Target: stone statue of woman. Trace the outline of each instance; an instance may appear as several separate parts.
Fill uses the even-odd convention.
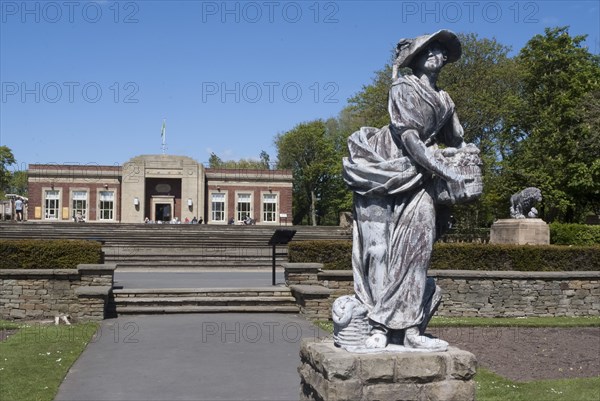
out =
[[[481,194],[480,161],[477,148],[463,141],[463,131],[450,96],[436,86],[438,75],[445,64],[458,60],[461,54],[461,45],[456,35],[448,30],[441,30],[433,34],[402,40],[397,45],[393,82],[389,92],[388,109],[392,123],[380,129],[365,126],[350,136],[348,143],[350,156],[343,161],[345,182],[354,192],[353,258],[355,298],[337,303],[347,310],[365,310],[368,332],[361,341],[364,348],[384,348],[391,342],[400,342],[404,347],[438,351],[447,349],[447,343],[424,335],[425,328],[441,299],[440,289],[427,274],[436,234],[436,222],[440,209],[447,205],[474,199]],[[413,71],[410,75],[398,76],[399,68],[408,67]],[[334,324],[343,311],[337,311],[334,303]],[[347,302],[355,303],[361,307],[348,308]],[[345,337],[338,331],[338,338]],[[358,338],[350,335],[345,338]]]

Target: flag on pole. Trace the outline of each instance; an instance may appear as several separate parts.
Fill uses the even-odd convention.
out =
[[[166,152],[166,119],[163,119],[163,122],[161,130],[161,135],[162,143],[161,147],[162,149],[162,153],[165,154]]]

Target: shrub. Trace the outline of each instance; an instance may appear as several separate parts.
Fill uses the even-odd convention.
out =
[[[484,244],[437,243],[434,247],[430,269],[450,270],[525,271],[594,271],[599,269],[600,263],[600,246],[559,246],[555,245],[543,246]],[[351,241],[305,241],[290,243],[288,250],[289,262],[315,262],[324,264],[324,269],[333,270],[351,269]]]
[[[599,269],[600,263],[600,247],[546,245],[548,246],[534,245],[474,244],[436,244],[432,258],[431,269],[450,270],[521,271],[594,271]]]
[[[86,264],[102,263],[103,256],[100,242],[79,240],[29,240],[0,240],[0,269],[71,269],[76,268],[78,264]]]
[[[552,223],[550,226],[550,240],[552,244],[563,245],[596,245],[600,244],[600,225],[567,224],[559,223]]]
[[[351,269],[352,241],[346,240],[317,240],[311,241],[291,242],[288,246],[288,261],[295,263],[323,263],[325,269],[332,270],[338,270]]]

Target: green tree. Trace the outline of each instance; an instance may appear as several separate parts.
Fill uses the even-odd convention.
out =
[[[270,161],[270,156],[266,151],[262,150],[259,157],[260,157],[260,161],[264,169],[270,169],[271,164]]]
[[[545,35],[535,35],[521,51],[517,58],[522,83],[514,111],[514,124],[512,132],[518,140],[506,168],[515,187],[536,186],[542,190],[545,216],[549,221],[556,220],[570,222],[583,220],[587,212],[594,209],[597,213],[600,193],[600,148],[598,116],[600,108],[598,98],[600,90],[600,59],[582,46],[585,36],[570,36],[567,27],[545,29]]]
[[[462,55],[459,60],[444,67],[439,80],[439,86],[450,94],[456,106],[456,110],[463,126],[465,141],[476,144],[480,148],[483,161],[484,195],[473,204],[457,206],[453,212],[460,229],[469,230],[477,227],[490,225],[494,219],[508,213],[507,202],[513,190],[503,181],[502,162],[512,150],[515,141],[506,128],[519,84],[515,61],[508,57],[510,48],[499,43],[494,39],[480,38],[475,34],[458,34],[462,47]]]
[[[239,160],[223,160],[212,151],[209,161],[209,168],[230,169],[250,169],[261,170],[270,168],[269,159],[269,155],[265,151],[261,151],[260,160],[248,159],[243,158]]]
[[[13,154],[11,149],[6,146],[0,146],[0,195],[3,199],[8,188],[11,178],[11,174],[8,168],[16,162]]]
[[[324,209],[330,188],[329,187],[336,178],[340,176],[341,171],[332,140],[328,133],[325,123],[321,120],[317,120],[298,125],[288,132],[276,136],[275,142],[278,152],[278,168],[292,170],[294,179],[293,190],[293,224],[300,224],[306,219],[309,224],[317,225],[318,221],[317,214],[322,215],[326,213]]]
[[[211,154],[209,158],[209,168],[222,168],[223,163],[222,159],[213,152],[211,152]]]
[[[11,193],[20,195],[28,198],[28,176],[27,171],[15,171],[11,176],[9,180],[8,186],[5,193]]]
[[[392,68],[391,62],[380,70],[376,71],[371,83],[362,87],[361,91],[356,94],[348,100],[346,121],[351,121],[356,129],[362,126],[381,127],[389,124],[388,103],[388,94],[392,80]]]

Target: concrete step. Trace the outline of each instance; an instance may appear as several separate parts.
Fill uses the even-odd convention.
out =
[[[270,305],[266,306],[253,305],[251,306],[136,306],[118,307],[116,312],[120,315],[131,314],[169,314],[192,313],[299,313],[299,308],[296,306],[274,306]]]
[[[126,298],[115,298],[116,309],[121,311],[121,307],[138,306],[150,306],[154,307],[173,306],[266,306],[295,306],[295,297],[280,297],[268,296],[266,297],[162,297],[144,298],[140,297]]]
[[[226,313],[230,312],[247,313],[269,312],[292,313],[298,313],[299,309],[289,289],[285,287],[253,287],[251,288],[173,288],[151,289],[117,289],[113,291],[117,314],[149,314],[172,313]]]
[[[257,260],[270,261],[272,255],[256,255],[252,256],[246,255],[241,255],[229,254],[231,255],[221,254],[209,255],[203,254],[189,255],[173,254],[151,255],[153,254],[146,255],[142,254],[130,255],[118,254],[120,255],[109,255],[105,254],[105,260],[132,261],[151,261],[155,260],[184,261],[200,261],[207,260],[205,261],[216,260],[236,260],[245,261],[243,260],[251,261],[257,259]],[[278,251],[278,257],[283,257],[283,251],[280,255]]]
[[[287,296],[291,296],[291,290],[283,286],[269,286],[271,287],[223,288],[155,288],[133,289],[118,289],[112,290],[115,298],[152,297],[200,297],[204,296],[209,297],[240,297]]]
[[[114,260],[112,261],[107,259],[104,263],[116,263],[119,270],[192,270],[190,271],[219,269],[230,270],[242,269],[259,270],[272,269],[271,262],[249,261],[241,261],[237,260],[225,261],[220,261],[188,262],[175,263],[168,261],[132,262],[128,262],[120,260]],[[281,268],[281,264],[286,260],[280,259],[275,267]]]

